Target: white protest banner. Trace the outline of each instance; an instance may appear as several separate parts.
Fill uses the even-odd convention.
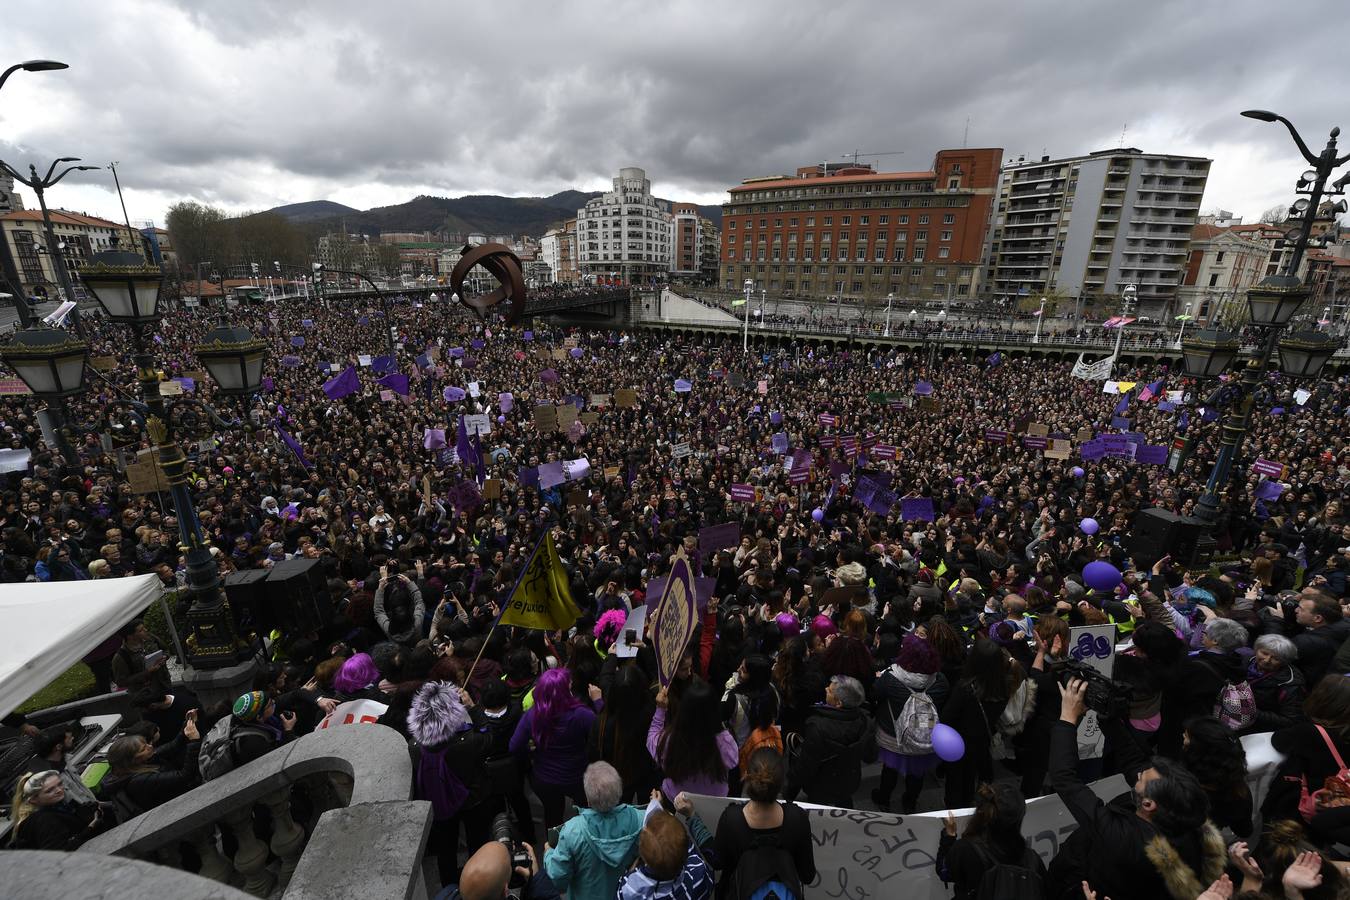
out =
[[[362,367],[368,367],[372,365],[372,357],[368,354],[358,354],[358,364]]]
[[[690,456],[692,452],[690,444],[687,441],[678,443],[673,445],[671,450],[672,458],[678,459]]]
[[[387,704],[365,699],[359,699],[340,704],[320,722],[317,729],[326,729],[332,726],[356,724],[374,724],[388,709]]]
[[[1113,672],[1115,649],[1115,624],[1080,626],[1071,628],[1069,652],[1070,657],[1094,669],[1110,679]],[[1100,728],[1095,710],[1088,710],[1078,725],[1078,746],[1080,759],[1096,759],[1102,757],[1104,749],[1104,736]]]
[[[1115,359],[1114,355],[1092,363],[1085,363],[1083,354],[1081,353],[1071,372],[1071,377],[1087,380],[1099,380],[1109,378]]]
[[[478,381],[470,381],[467,386],[469,396],[476,398],[481,397],[481,389]]]
[[[805,886],[805,900],[893,900],[949,900],[952,891],[936,876],[935,859],[946,811],[909,815],[798,804],[807,814],[811,830],[817,878]],[[1064,839],[1076,829],[1076,822],[1059,798],[1053,795],[1029,801],[1021,833],[1048,865]],[[698,814],[711,831],[715,828],[725,806],[745,800],[690,795]],[[1130,790],[1124,778],[1117,775],[1090,784],[1091,789],[1105,802]],[[973,809],[953,810],[960,830]]]
[[[466,433],[470,435],[490,435],[492,431],[490,416],[486,414],[464,415],[464,422]]]
[[[0,453],[0,473],[21,472],[26,471],[30,466],[31,453],[30,449],[2,449]]]

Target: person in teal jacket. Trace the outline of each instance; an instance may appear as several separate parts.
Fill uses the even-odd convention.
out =
[[[607,762],[595,762],[586,768],[583,778],[584,791],[590,808],[582,809],[561,828],[557,847],[545,846],[544,868],[556,887],[572,900],[614,900],[621,875],[628,870],[637,856],[639,835],[644,824],[642,811],[630,805],[618,803],[623,791],[622,780],[616,769]]]

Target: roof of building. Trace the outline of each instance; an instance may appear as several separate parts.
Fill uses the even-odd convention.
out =
[[[125,225],[79,213],[56,209],[52,209],[49,213],[54,224],[77,225],[105,228],[126,229]],[[38,210],[16,210],[0,216],[0,221],[31,221],[38,222],[42,221],[42,212]]]
[[[922,180],[936,178],[934,171],[917,171],[912,172],[878,173],[866,175],[817,177],[800,178],[793,176],[782,176],[761,180],[757,180],[730,188],[730,192],[734,193],[789,186],[811,187],[884,182],[902,180]]]
[[[1197,224],[1192,227],[1191,239],[1197,241],[1201,241],[1210,239],[1221,233],[1228,231],[1228,229],[1213,225],[1205,224]]]

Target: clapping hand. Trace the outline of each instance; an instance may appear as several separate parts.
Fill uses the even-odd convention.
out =
[[[1307,851],[1299,854],[1295,862],[1287,868],[1282,877],[1281,882],[1286,891],[1286,897],[1292,891],[1301,896],[1302,891],[1314,889],[1322,885],[1323,877],[1321,872],[1322,858],[1317,852]]]

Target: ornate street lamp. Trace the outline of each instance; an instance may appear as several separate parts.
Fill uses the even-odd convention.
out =
[[[1250,311],[1251,324],[1264,327],[1282,327],[1287,325],[1309,294],[1307,287],[1297,278],[1291,275],[1274,275],[1268,277],[1248,290],[1247,298]]]
[[[1197,329],[1183,343],[1183,362],[1185,374],[1190,377],[1202,379],[1210,379],[1215,378],[1227,369],[1239,352],[1239,342],[1235,334],[1217,329]]]
[[[0,357],[39,398],[50,401],[69,397],[83,392],[85,364],[89,353],[88,345],[65,331],[43,326],[17,332],[12,342],[0,350]]]
[[[158,267],[148,266],[141,254],[112,250],[93,255],[90,265],[80,268],[80,278],[112,321],[140,326],[151,325],[159,320],[158,302],[163,280],[163,273]]]
[[[1339,342],[1323,332],[1312,330],[1303,330],[1286,335],[1278,344],[1281,371],[1286,375],[1296,378],[1314,378],[1339,347]]]
[[[248,395],[257,392],[261,387],[263,366],[267,353],[267,342],[254,337],[246,328],[222,324],[206,335],[202,343],[197,346],[194,352],[223,393],[234,396]]]

